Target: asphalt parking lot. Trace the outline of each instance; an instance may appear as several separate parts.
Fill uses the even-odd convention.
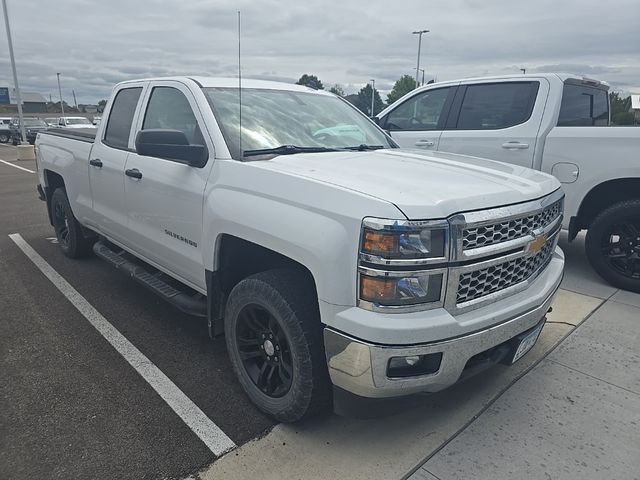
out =
[[[582,321],[602,313],[603,308],[625,294],[603,283],[583,261],[580,244],[562,245],[567,254],[567,274],[548,323],[536,347],[513,367],[498,366],[442,393],[428,397],[398,415],[372,420],[345,419],[332,414],[295,426],[278,425],[257,411],[245,396],[232,374],[223,339],[209,340],[205,321],[182,314],[98,259],[69,260],[60,253],[42,203],[36,197],[35,161],[15,161],[15,148],[0,145],[0,298],[1,358],[0,381],[3,386],[0,401],[0,478],[133,478],[303,478],[398,478],[413,474],[416,479],[424,460],[460,439],[492,405],[571,334]],[[157,390],[103,337],[69,299],[16,244],[16,233],[67,283],[154,366],[238,447],[222,457],[210,449]],[[631,404],[637,414],[639,395],[635,384],[629,385]]]

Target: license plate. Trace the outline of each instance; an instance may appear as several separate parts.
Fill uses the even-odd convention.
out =
[[[512,364],[519,360],[523,356],[530,350],[533,348],[544,325],[542,324],[522,338],[518,346],[511,362]]]

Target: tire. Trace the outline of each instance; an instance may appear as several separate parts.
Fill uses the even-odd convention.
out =
[[[54,192],[51,199],[51,216],[59,246],[65,255],[70,258],[78,258],[86,256],[91,252],[95,239],[85,237],[81,226],[74,216],[69,203],[66,192],[64,188],[57,188]]]
[[[8,134],[4,133],[0,133],[0,143],[8,143],[10,139],[10,137]]]
[[[225,333],[228,352],[233,368],[240,383],[252,402],[263,412],[281,422],[295,422],[321,412],[331,405],[332,391],[327,369],[317,299],[312,281],[304,273],[287,269],[278,269],[255,274],[239,282],[229,295],[225,315]]]
[[[640,293],[640,198],[617,203],[607,208],[598,214],[591,224],[587,232],[585,246],[587,256],[592,266],[600,276],[616,287],[631,291]]]

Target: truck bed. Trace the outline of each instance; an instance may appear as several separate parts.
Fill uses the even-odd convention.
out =
[[[50,128],[46,130],[39,133],[43,134],[47,134],[71,139],[90,143],[94,143],[97,132],[97,129],[93,128],[80,128],[76,129],[62,128]]]

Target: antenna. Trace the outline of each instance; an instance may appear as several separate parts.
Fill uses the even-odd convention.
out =
[[[243,159],[242,140],[242,103],[241,80],[241,32],[240,13],[239,9],[237,13],[238,15],[238,84],[239,106],[239,140],[240,158]]]

